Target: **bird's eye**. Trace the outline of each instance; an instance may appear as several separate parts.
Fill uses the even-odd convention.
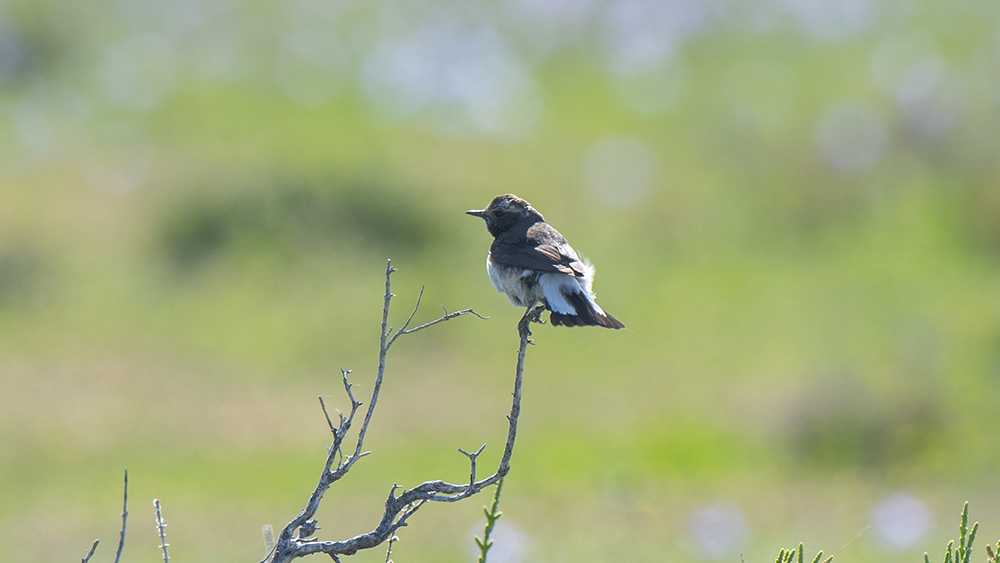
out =
[[[497,210],[494,212],[494,216],[498,218],[503,217],[505,213],[503,210]]]

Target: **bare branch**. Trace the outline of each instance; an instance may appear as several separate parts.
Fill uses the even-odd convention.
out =
[[[520,341],[506,445],[496,472],[486,478],[476,481],[477,458],[484,450],[485,444],[473,453],[458,449],[470,459],[470,482],[460,485],[438,480],[428,481],[404,491],[397,497],[398,484],[393,486],[385,502],[385,508],[378,524],[372,531],[341,541],[320,541],[308,537],[316,530],[316,521],[312,519],[326,490],[349,471],[355,462],[369,452],[363,451],[364,440],[378,401],[385,371],[387,352],[396,339],[405,334],[409,334],[462,315],[470,314],[486,319],[470,308],[452,313],[445,312],[442,317],[412,328],[408,328],[419,307],[423,292],[422,287],[415,306],[403,326],[394,332],[388,324],[389,309],[392,298],[390,279],[395,270],[387,260],[385,278],[378,369],[367,409],[359,430],[353,453],[345,456],[334,467],[334,462],[357,411],[362,403],[354,399],[347,377],[349,370],[343,370],[343,382],[352,406],[350,414],[340,416],[340,426],[334,425],[327,413],[326,417],[334,436],[321,477],[306,506],[282,531],[272,553],[266,561],[281,563],[313,553],[325,553],[337,562],[340,555],[352,555],[361,550],[372,548],[394,537],[394,532],[407,524],[407,519],[428,502],[455,502],[473,495],[498,482],[509,472],[519,417],[525,353],[530,340],[530,323],[540,321],[541,307],[528,310],[518,323]]]
[[[318,398],[322,409],[328,423],[328,425],[332,433],[336,434],[336,429],[333,424],[328,413],[323,397],[319,396]]]
[[[360,407],[362,403],[356,400],[353,395],[351,389],[353,384],[350,384],[347,376],[352,370],[341,368],[342,374],[342,378],[346,393],[348,397],[352,404],[352,408],[356,407],[354,406]]]
[[[354,454],[348,457],[344,464],[345,468],[349,469],[362,455],[363,442],[376,407],[384,376],[387,354],[391,346],[401,335],[413,333],[438,323],[443,322],[462,315],[472,314],[484,318],[471,309],[467,309],[453,313],[447,314],[437,319],[411,329],[406,329],[418,310],[423,293],[423,286],[418,296],[416,304],[405,324],[393,334],[391,329],[388,325],[388,317],[391,300],[395,295],[391,292],[391,274],[397,270],[391,267],[391,261],[387,261],[385,276],[385,292],[383,298],[383,305],[378,368],[371,396],[366,414],[359,431]]]
[[[286,561],[297,556],[292,552],[283,557],[279,555],[288,548],[294,540],[295,531],[299,530],[299,540],[313,533],[316,528],[315,520],[312,520],[327,489],[347,472],[347,463],[354,463],[350,460],[344,461],[341,451],[342,443],[362,403],[355,399],[351,390],[351,385],[347,377],[351,370],[342,369],[342,379],[346,393],[352,405],[350,413],[347,417],[340,415],[340,425],[333,429],[334,438],[329,448],[324,468],[317,485],[310,497],[306,506],[281,532],[276,542],[263,561]],[[338,457],[342,460],[336,464],[337,470],[332,470]],[[365,454],[359,454],[355,459],[362,457]]]
[[[81,563],[88,563],[94,554],[99,543],[100,539],[95,539],[90,549],[84,558],[83,558]]]
[[[426,286],[422,285],[419,292],[416,300],[415,305],[411,313],[404,324],[398,332],[404,332],[409,325],[419,308],[422,297]]]
[[[385,346],[385,352],[389,349],[399,336],[416,332],[445,321],[468,314],[472,314],[484,320],[489,318],[479,314],[471,308],[449,313],[443,305],[444,315],[434,320],[408,330],[408,328],[420,305],[425,286],[421,286],[414,308],[404,325],[393,334]]]
[[[162,516],[160,501],[154,498],[153,502],[155,509],[157,531],[161,541],[160,547],[162,551],[164,563],[169,563],[168,544],[165,539],[165,530],[166,524]]]
[[[128,514],[127,510],[128,488],[128,473],[126,468],[124,475],[123,511],[122,514],[122,524],[120,532],[120,539],[117,550],[115,561],[115,563],[119,563],[123,549],[126,535],[126,527]]]
[[[354,455],[349,458],[345,465],[352,464],[359,456],[362,449],[365,436],[376,406],[384,375],[386,356],[388,350],[387,341],[391,330],[388,326],[388,317],[391,300],[394,295],[391,291],[391,274],[396,271],[391,265],[391,260],[387,260],[385,275],[385,292],[383,298],[383,307],[380,340],[380,346],[378,368],[372,394],[365,417],[360,428]]]

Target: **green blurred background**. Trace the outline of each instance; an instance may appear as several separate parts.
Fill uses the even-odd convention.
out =
[[[125,561],[158,561],[151,499],[162,499],[173,559],[192,562],[256,561],[263,556],[262,523],[280,528],[300,509],[317,478],[330,436],[315,396],[345,408],[338,368],[351,368],[359,396],[369,391],[374,372],[385,258],[396,266],[394,324],[403,322],[422,283],[427,285],[419,321],[470,306],[491,319],[461,318],[397,342],[366,447],[374,452],[328,494],[319,516],[324,540],[372,530],[392,483],[467,479],[467,461],[454,450],[488,444],[482,466],[493,466],[503,447],[520,313],[490,287],[483,264],[490,239],[481,222],[462,213],[508,191],[526,198],[597,265],[600,303],[629,326],[623,332],[538,327],[528,356],[523,413],[494,561],[676,561],[698,559],[764,561],[799,541],[848,561],[917,562],[926,549],[938,558],[967,498],[986,542],[1000,538],[997,470],[1000,454],[1000,6],[995,0],[716,0],[294,1],[3,0],[0,7],[0,537],[12,562],[76,561],[99,536],[99,560],[110,560],[120,522],[122,469],[130,470],[130,525]],[[471,534],[482,526],[483,496],[457,504],[426,506],[400,535],[395,561],[472,561]],[[383,550],[351,559],[382,562]]]

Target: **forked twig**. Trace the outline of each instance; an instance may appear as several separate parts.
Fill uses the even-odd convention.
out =
[[[485,443],[474,453],[467,452],[461,448],[458,448],[458,451],[469,458],[471,467],[470,474],[470,478],[468,490],[471,493],[474,489],[476,478],[476,461],[478,457],[486,447]]]
[[[128,472],[126,468],[124,475],[123,509],[122,514],[122,525],[120,531],[120,538],[115,559],[115,563],[119,563],[123,549],[126,535],[126,529],[128,513],[127,509],[128,491]],[[87,554],[83,558],[81,563],[89,563],[97,548],[100,540],[96,538]]]

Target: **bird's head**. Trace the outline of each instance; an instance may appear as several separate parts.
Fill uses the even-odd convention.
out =
[[[511,228],[518,223],[529,217],[533,219],[532,223],[545,220],[527,201],[511,194],[496,196],[485,209],[465,211],[467,214],[480,217],[485,221],[488,231],[495,237]]]

